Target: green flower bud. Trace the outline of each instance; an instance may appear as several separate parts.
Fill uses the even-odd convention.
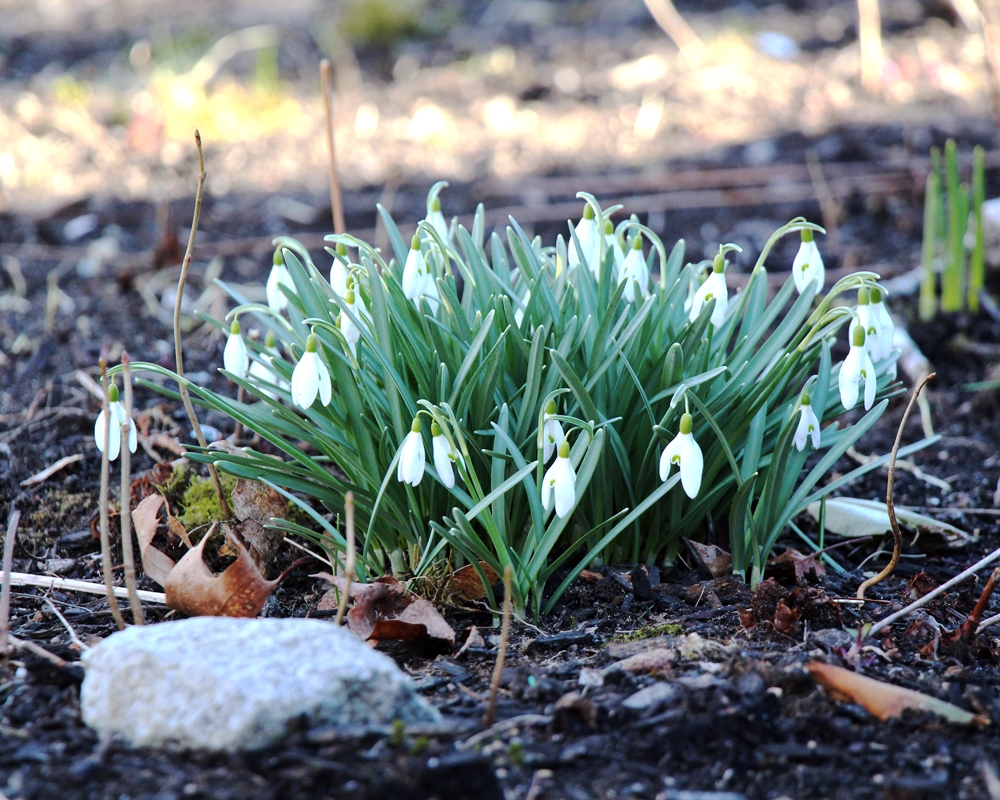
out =
[[[277,266],[284,265],[284,260],[283,255],[280,249],[275,251],[273,258],[273,264]]]
[[[411,250],[419,251],[421,242],[420,238],[419,233],[415,233],[411,240]]]
[[[803,406],[807,406],[811,405],[811,401],[808,392],[803,392],[800,399],[800,404]]]
[[[855,327],[853,338],[853,345],[859,347],[864,347],[866,336],[864,328],[860,324]]]
[[[870,299],[872,304],[876,304],[882,302],[882,293],[880,287],[872,287],[870,290]]]
[[[570,454],[570,446],[567,439],[565,439],[559,444],[557,452],[558,457],[563,458],[568,458]]]
[[[684,413],[681,418],[679,428],[679,432],[682,434],[690,434],[692,430],[693,424],[692,416],[688,413]]]
[[[858,291],[858,305],[868,305],[870,301],[870,293],[868,287],[861,287]]]
[[[713,264],[713,273],[723,273],[725,268],[725,259],[724,255],[720,252],[714,257]]]
[[[415,417],[411,425],[411,432],[420,433],[421,431],[421,422],[419,417]]]
[[[234,319],[231,325],[231,335],[239,335],[241,331],[240,325],[237,319]]]
[[[681,381],[683,375],[684,359],[682,347],[679,343],[675,342],[669,348],[665,358],[661,374],[660,386],[664,389],[677,384]]]
[[[557,406],[555,400],[549,400],[545,408],[545,414],[557,414]]]
[[[809,243],[814,241],[814,234],[813,230],[809,229],[802,229],[800,232],[802,242]]]
[[[432,436],[436,437],[442,435],[442,431],[440,427],[436,421],[432,421],[431,430]]]
[[[583,218],[589,220],[595,219],[595,212],[590,204],[586,204],[583,213]]]
[[[306,341],[306,352],[316,353],[318,349],[318,337],[314,334],[309,334]]]
[[[119,401],[119,389],[115,383],[111,383],[108,389],[109,402],[113,403]]]

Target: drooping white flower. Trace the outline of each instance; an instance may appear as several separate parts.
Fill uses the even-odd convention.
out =
[[[542,489],[542,505],[547,512],[552,509],[554,503],[556,513],[559,518],[565,518],[572,512],[576,501],[575,485],[577,476],[569,457],[570,449],[568,440],[564,439],[558,446],[557,457],[555,461],[546,472],[543,478]]]
[[[600,263],[600,239],[593,208],[589,204],[585,206],[583,216],[575,227],[576,243],[571,239],[568,245],[568,262],[570,270],[585,262],[595,278],[599,275]]]
[[[870,302],[870,293],[868,287],[863,287],[858,290],[857,320],[852,319],[849,332],[852,338],[854,329],[859,326],[865,330],[865,348],[868,352],[873,362],[880,360],[891,352],[891,342],[889,351],[882,353],[883,338],[880,324]]]
[[[852,343],[849,353],[841,366],[839,377],[839,388],[842,405],[846,410],[850,410],[857,404],[859,393],[859,381],[863,378],[865,382],[864,401],[864,409],[869,410],[874,402],[876,391],[876,374],[869,354],[865,347],[865,329],[858,324],[851,333]]]
[[[879,327],[879,333],[881,352],[883,359],[892,354],[895,327],[891,317],[885,305],[880,287],[871,288],[870,295],[872,313]]]
[[[263,383],[270,384],[281,390],[289,390],[289,383],[279,376],[273,367],[273,354],[276,353],[275,346],[275,339],[273,331],[268,330],[265,340],[265,348],[259,355],[259,360],[254,360],[249,364],[248,375],[262,392],[273,399],[277,397],[275,393],[269,389],[259,385]]]
[[[642,247],[643,242],[641,234],[636,234],[622,264],[620,272],[620,280],[626,283],[622,297],[629,303],[637,302],[637,298],[644,299],[649,295],[649,273],[645,257],[643,256]]]
[[[455,487],[454,463],[461,457],[455,448],[451,446],[436,422],[432,422],[431,430],[432,436],[432,448],[434,465],[442,484],[448,488]]]
[[[612,266],[612,280],[617,284],[625,255],[623,248],[615,235],[613,225],[610,220],[605,220],[605,252],[609,251],[613,253]]]
[[[801,232],[801,240],[800,247],[794,259],[792,268],[793,278],[797,290],[801,294],[811,282],[816,282],[816,293],[822,291],[825,281],[825,270],[822,258],[814,239],[814,231],[804,228]]]
[[[811,402],[808,393],[804,392],[800,400],[800,418],[793,439],[794,446],[801,452],[806,446],[807,440],[811,438],[813,448],[817,450],[820,446],[820,422],[815,412],[811,406]]]
[[[108,435],[108,456],[110,461],[116,460],[120,452],[121,440],[121,427],[126,421],[125,409],[119,400],[119,391],[116,385],[112,383],[108,390],[109,400],[108,416],[102,408],[95,423],[94,436],[99,451],[104,452],[105,435]],[[129,420],[129,428],[128,445],[129,451],[135,453],[137,446],[137,434],[134,422]],[[109,417],[111,421],[110,431],[107,430],[107,421]]]
[[[224,350],[224,365],[225,369],[239,378],[246,378],[250,364],[249,357],[245,343],[241,335],[239,321],[234,319]]]
[[[419,418],[414,418],[411,427],[411,431],[405,438],[401,447],[397,465],[397,480],[415,487],[421,482],[425,469],[426,457],[423,439],[421,433],[421,424]]]
[[[292,399],[295,404],[304,409],[310,408],[318,393],[324,406],[329,405],[332,397],[332,391],[329,370],[318,354],[318,340],[315,334],[310,334],[307,339],[305,352],[296,365],[292,373],[291,390]]]
[[[548,463],[552,455],[563,441],[565,437],[563,429],[559,421],[553,417],[557,412],[557,407],[554,400],[550,400],[547,405],[545,410],[543,428],[543,463]]]
[[[266,283],[266,293],[268,305],[273,312],[279,313],[289,306],[287,298],[280,289],[278,285],[283,285],[293,292],[295,291],[295,286],[289,271],[279,250],[274,256],[272,269]]]
[[[348,314],[341,312],[339,320],[340,322],[340,329],[348,343],[352,354],[356,355],[356,347],[361,335],[361,331]],[[346,293],[345,303],[352,313],[357,314],[358,310],[355,306],[355,293],[353,289],[348,289]]]
[[[703,471],[703,454],[692,433],[693,422],[690,414],[684,413],[681,418],[678,434],[666,447],[661,455],[659,465],[659,474],[662,481],[667,481],[673,464],[679,465],[682,486],[686,495],[692,499],[696,497],[700,489]]]
[[[404,296],[418,304],[421,297],[426,300],[432,314],[436,312],[439,302],[439,293],[430,266],[426,261],[420,249],[420,237],[416,233],[411,241],[411,245],[403,270],[402,285]]]
[[[715,257],[712,271],[695,293],[693,298],[689,315],[691,323],[697,319],[705,305],[713,298],[716,302],[710,320],[713,325],[717,328],[723,324],[728,306],[728,289],[724,275],[725,263],[724,255],[720,254]]]
[[[439,197],[435,197],[425,219],[434,229],[446,244],[449,239],[449,226],[442,212],[441,202]]]
[[[350,274],[347,264],[347,247],[342,243],[337,243],[336,248],[336,255],[331,266],[330,279],[330,284],[336,294],[342,298],[346,295],[347,287],[347,282]]]

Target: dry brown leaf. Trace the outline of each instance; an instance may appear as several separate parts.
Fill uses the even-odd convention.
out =
[[[793,548],[787,548],[784,552],[769,560],[767,566],[771,568],[784,566],[791,569],[794,578],[805,578],[811,571],[817,577],[826,575],[827,571],[825,567],[820,561],[817,553],[806,555]],[[774,574],[773,569],[769,569],[769,574]]]
[[[159,513],[166,501],[161,495],[153,494],[142,500],[132,512],[133,525],[139,542],[141,558],[145,574],[164,587],[167,579],[176,563],[164,553],[151,545],[159,524]]]
[[[206,536],[174,566],[163,585],[168,606],[190,616],[205,616],[256,617],[278,582],[265,580],[244,546],[240,542],[235,542],[238,552],[237,560],[231,564],[220,574],[213,573],[203,560],[204,547],[210,536]]]
[[[863,676],[843,668],[812,660],[805,667],[817,683],[821,686],[837,701],[858,703],[880,720],[898,717],[907,709],[933,712],[950,721],[962,724],[989,725],[990,721],[987,717],[973,714],[951,704],[928,695]]]
[[[636,674],[654,674],[670,669],[677,658],[677,654],[673,649],[663,648],[656,648],[630,657],[611,665],[611,667]]]
[[[189,549],[194,546],[190,538],[188,533],[178,518],[168,512],[167,521],[168,532],[173,535],[178,537]]]
[[[694,557],[713,578],[718,578],[731,572],[732,566],[732,555],[718,546],[698,543],[684,537],[685,543]]]
[[[397,619],[401,622],[413,625],[419,625],[424,627],[428,637],[446,641],[453,645],[455,641],[455,632],[442,616],[427,599],[417,598],[399,613]],[[378,635],[377,630],[372,634],[371,638],[393,638]]]
[[[464,641],[456,656],[461,656],[465,651],[471,647],[486,647],[486,643],[476,625],[471,625],[463,634]]]
[[[451,576],[449,583],[449,594],[456,599],[468,601],[482,600],[486,595],[486,590],[474,565],[470,564],[457,569]],[[500,575],[485,562],[480,561],[480,566],[491,586],[498,582]]]
[[[287,512],[287,502],[283,496],[272,488],[260,482],[241,478],[237,480],[232,493],[233,512],[237,519],[241,520],[252,519],[260,523],[267,523],[272,517],[283,518]]]

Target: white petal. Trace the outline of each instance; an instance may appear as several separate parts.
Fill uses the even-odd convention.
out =
[[[800,452],[804,450],[807,441],[811,438],[814,449],[818,449],[820,445],[820,438],[819,421],[810,404],[802,406],[799,420],[793,440],[794,445]]]
[[[292,375],[291,386],[291,394],[294,403],[304,409],[310,408],[316,397],[321,381],[319,359],[317,353],[305,352],[295,367]]]
[[[664,448],[659,461],[659,474],[662,482],[668,479],[672,466],[674,456],[678,454],[680,443],[680,433]]]
[[[426,267],[424,258],[420,251],[411,248],[408,253],[402,276],[402,286],[404,294],[408,299],[415,300],[421,293]]]
[[[683,438],[680,448],[680,470],[682,487],[689,498],[695,498],[699,492],[703,471],[703,458],[702,451],[691,433],[679,435]]]
[[[224,363],[225,369],[240,378],[245,378],[249,367],[249,358],[245,344],[241,335],[230,333],[224,351]]]
[[[554,463],[546,472],[543,478],[541,493],[543,508],[547,512],[551,510],[554,493],[553,490],[555,479],[553,472],[555,465]]]
[[[427,215],[426,219],[432,226],[439,235],[443,241],[447,243],[449,239],[449,226],[441,210],[432,211]]]
[[[575,229],[576,239],[579,244],[579,250],[572,238],[569,243],[568,261],[570,269],[578,266],[585,261],[593,273],[596,268],[594,251],[597,250],[599,259],[599,247],[594,246],[598,241],[597,237],[596,220],[592,219],[581,218]]]
[[[95,423],[94,434],[95,440],[97,447],[100,452],[104,452],[104,443],[106,432],[106,416],[103,409],[99,414]]]
[[[847,410],[854,408],[857,403],[859,391],[858,383],[860,375],[862,353],[865,355],[863,348],[852,346],[849,353],[842,364],[839,376],[839,390],[843,407]]]
[[[724,321],[728,303],[728,290],[725,280],[724,273],[717,273],[713,271],[696,292],[690,310],[689,319],[692,323],[697,319],[708,300],[715,299],[716,303],[711,318],[712,324],[716,327],[721,326]]]
[[[405,438],[401,449],[397,467],[397,480],[417,486],[422,479],[425,467],[425,454],[422,436],[419,432],[411,431]]]
[[[544,450],[543,451],[543,463],[547,463],[551,457],[552,453],[556,451],[559,445],[565,438],[561,424],[557,419],[546,418],[543,429]]]
[[[554,487],[555,503],[555,509],[558,517],[565,518],[572,512],[576,501],[575,493],[576,473],[569,458],[558,457],[553,467],[558,469],[558,476]]]
[[[287,298],[279,288],[279,284],[283,284],[294,291],[294,284],[287,266],[280,263],[272,266],[266,285],[267,302],[272,311],[279,312],[285,309],[288,304]]]
[[[451,451],[445,436],[442,435],[432,437],[433,458],[435,468],[441,481],[447,488],[451,488],[455,486],[455,480],[454,471],[451,458]]]
[[[318,386],[321,402],[323,406],[328,406],[332,400],[331,379],[328,369],[322,359],[317,355],[316,360],[318,375],[319,386]]]
[[[347,280],[349,276],[349,272],[346,266],[340,260],[335,258],[331,267],[330,278],[330,282],[331,286],[338,296],[345,298],[347,291]]]
[[[816,282],[816,293],[822,291],[825,280],[825,268],[816,243],[812,242],[801,242],[793,263],[792,271],[795,285],[800,294],[806,289],[810,282]]]
[[[886,308],[883,301],[876,304],[872,304],[872,308],[876,319],[880,325],[882,358],[886,358],[891,354],[893,347],[893,340],[895,327],[891,317]]]
[[[872,361],[866,352],[862,352],[862,370],[864,374],[865,383],[864,406],[866,411],[870,409],[874,402],[876,393],[877,385],[876,375]]]

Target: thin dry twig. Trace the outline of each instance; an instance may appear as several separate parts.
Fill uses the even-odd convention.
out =
[[[345,494],[345,520],[347,550],[346,554],[345,575],[345,584],[342,591],[335,621],[336,626],[341,626],[347,606],[352,582],[354,577],[356,562],[356,552],[354,522],[354,494],[350,491]]]
[[[33,642],[29,640],[24,640],[9,634],[9,639],[10,645],[17,649],[25,650],[50,662],[59,667],[67,667],[69,663]]]
[[[82,651],[90,649],[80,638],[50,598],[46,597],[45,600],[51,611],[55,614],[70,636],[71,642],[77,646]]]
[[[1000,580],[1000,567],[996,567],[992,572],[973,610],[967,619],[954,633],[954,640],[960,640],[967,639],[979,631],[980,627],[979,623]]]
[[[57,589],[70,592],[80,592],[90,594],[101,595],[106,593],[106,587],[102,584],[85,581],[48,576],[14,572],[0,572],[0,582],[5,582],[9,580],[11,586],[34,586],[46,589]],[[165,593],[142,590],[138,590],[138,596],[146,603],[166,604]],[[115,596],[124,599],[128,598],[127,590],[122,587],[114,587]]]
[[[0,594],[0,653],[6,653],[8,649],[10,597],[10,581],[4,578]],[[20,511],[12,507],[8,523],[3,551],[3,567],[5,576],[10,572],[17,529],[20,517]]]
[[[196,194],[192,225],[179,277],[174,307],[173,328],[175,344],[175,365],[178,376],[183,378],[184,374],[180,327],[181,302],[193,251],[194,242],[199,222],[206,176],[200,132],[195,130],[195,139],[199,161],[199,180]],[[184,406],[200,446],[206,448],[208,444],[194,410],[187,387],[186,382],[182,380],[178,384]],[[214,485],[218,501],[224,518],[231,519],[231,512],[215,466],[209,462],[208,469]]]
[[[495,718],[496,706],[500,681],[506,656],[508,644],[512,606],[512,590],[513,568],[509,563],[504,569],[504,598],[501,634],[497,657],[491,680],[489,698],[486,713],[484,717],[483,724],[488,727],[492,726]]]
[[[346,231],[341,190],[337,168],[333,118],[331,82],[331,67],[328,59],[323,59],[320,64],[321,79],[326,121],[326,128],[329,163],[330,195],[334,230],[338,235]]]
[[[682,55],[688,63],[693,65],[700,62],[704,51],[704,46],[700,39],[690,26],[679,13],[671,0],[644,0],[647,8],[654,19],[664,32],[673,40],[680,50]]]
[[[112,561],[111,557],[109,519],[109,477],[110,465],[109,452],[110,448],[111,422],[110,405],[106,361],[102,356],[100,360],[101,383],[104,395],[102,409],[105,421],[101,471],[100,502],[100,534],[102,558],[102,565],[107,601],[117,627],[122,631],[125,627],[125,622],[117,601],[114,590]]]
[[[85,459],[82,453],[72,455],[62,458],[39,472],[20,482],[20,487],[25,488],[42,483],[54,474],[67,466]]]
[[[883,580],[893,572],[900,558],[902,546],[902,533],[899,527],[894,507],[893,492],[896,460],[904,428],[911,411],[920,393],[928,381],[934,377],[936,373],[930,373],[924,377],[916,387],[908,403],[901,420],[891,453],[888,469],[886,503],[888,515],[890,520],[894,541],[893,555],[890,561],[882,571],[862,583],[857,590],[857,599],[863,599],[867,589]]]
[[[871,94],[879,94],[882,89],[882,72],[883,54],[881,28],[881,18],[879,6],[879,0],[858,0],[859,16],[859,36],[861,56],[861,79],[864,89]]]
[[[121,473],[120,496],[121,507],[120,520],[124,573],[134,624],[144,625],[144,616],[142,606],[137,594],[137,589],[131,525],[130,490],[131,483],[130,474],[130,463],[129,436],[134,423],[132,418],[133,402],[130,366],[130,360],[127,352],[123,350],[121,357],[124,389],[125,422],[121,427],[120,469]]]

